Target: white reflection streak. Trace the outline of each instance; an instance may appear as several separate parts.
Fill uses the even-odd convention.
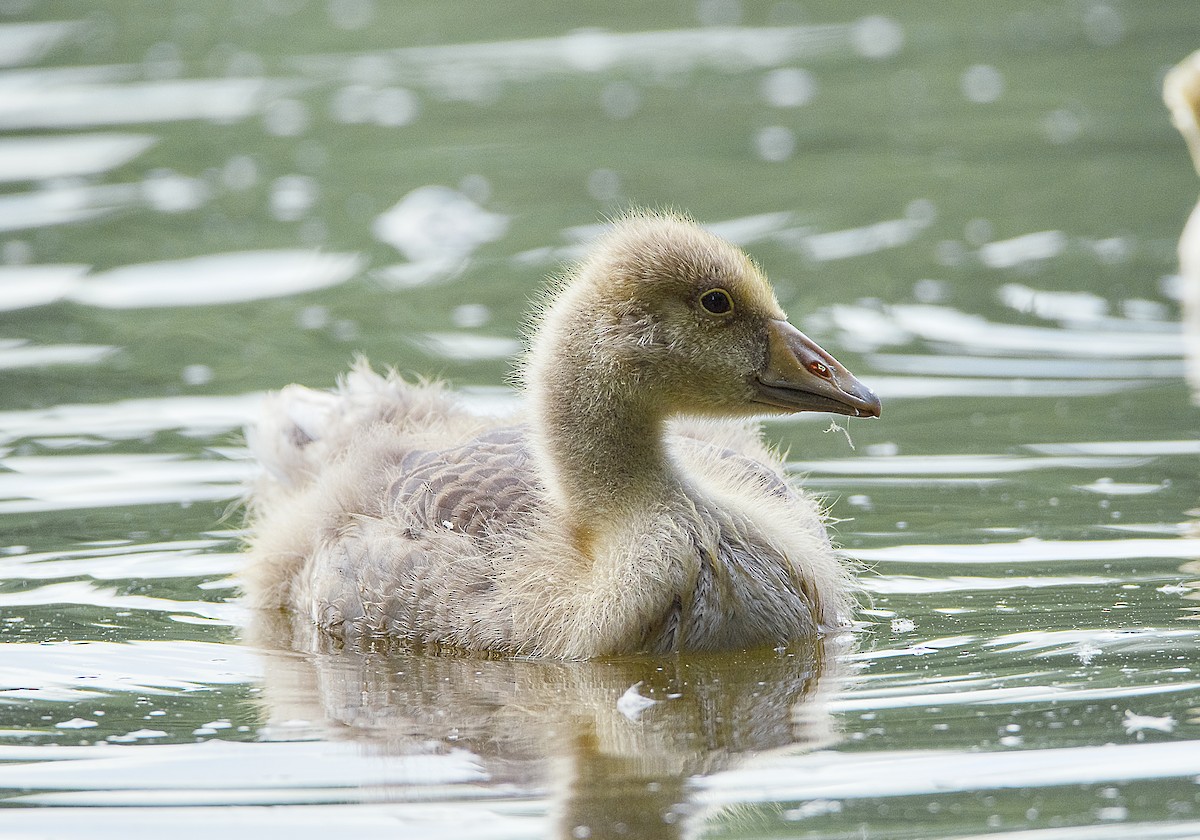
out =
[[[1001,455],[952,455],[948,456],[888,456],[815,461],[789,462],[788,467],[792,472],[842,475],[919,476],[947,475],[952,476],[1007,474],[1048,469],[1119,469],[1140,466],[1148,462],[1146,458],[1128,458],[1079,455],[1073,456],[1018,457]]]
[[[135,399],[102,404],[67,404],[44,409],[0,412],[0,443],[23,439],[49,439],[65,437],[86,437],[105,440],[124,440],[141,437],[163,431],[176,431],[191,437],[207,437],[242,426],[255,414],[262,399],[261,392],[234,396],[187,396],[156,399]]]
[[[112,184],[88,185],[67,183],[53,186],[35,191],[0,196],[0,232],[33,229],[77,222],[95,218],[117,210],[137,204],[141,201],[141,186],[136,184]]]
[[[65,365],[80,365],[97,364],[115,352],[119,348],[102,345],[32,345],[23,343],[9,347],[0,342],[0,370],[7,370]]]
[[[868,798],[974,792],[986,790],[1082,785],[1200,775],[1200,752],[1192,741],[1163,742],[1014,751],[959,752],[930,750],[850,753],[823,752],[778,758],[756,767],[692,779],[703,804],[713,806],[745,802],[804,801],[815,798]]]
[[[82,127],[198,120],[234,122],[259,113],[272,96],[272,85],[262,78],[199,79],[153,81],[122,84],[70,84],[59,86],[28,85],[29,77],[22,79],[23,84],[13,84],[0,77],[0,130],[78,128]]]
[[[1046,588],[1065,586],[1078,586],[1099,587],[1131,582],[1127,577],[1123,579],[1080,576],[1048,577],[1019,577],[991,578],[960,576],[933,578],[899,575],[864,576],[860,576],[860,586],[869,591],[882,594],[920,594],[979,591],[998,591],[1011,589]]]
[[[920,693],[888,693],[888,696],[870,696],[866,693],[841,698],[830,702],[827,709],[834,715],[883,709],[957,706],[968,705],[990,705],[1046,703],[1069,703],[1146,696],[1178,692],[1192,692],[1200,688],[1200,682],[1151,685],[1131,685],[1118,688],[1108,687],[1075,687],[1067,685],[1033,685],[975,689],[959,691]],[[881,658],[878,652],[872,657],[860,658]]]
[[[0,312],[20,309],[52,303],[62,299],[91,268],[85,264],[47,264],[43,265],[0,266]]]
[[[133,750],[98,750],[94,747],[0,747],[0,761],[20,763],[0,765],[0,786],[10,789],[88,791],[133,790],[145,791],[209,792],[208,802],[245,799],[237,794],[252,791],[304,791],[307,804],[313,790],[381,787],[394,790],[397,786],[417,786],[427,797],[440,787],[487,781],[488,776],[474,756],[465,750],[452,750],[444,755],[393,755],[365,750],[355,741],[286,741],[258,743],[212,740],[199,749],[193,744],[145,745]],[[344,825],[353,826],[357,822],[351,816]],[[456,799],[466,792],[456,788]],[[404,827],[403,819],[392,823]]]
[[[772,27],[725,27],[621,33],[592,29],[557,37],[399,49],[392,53],[402,64],[412,67],[434,86],[447,83],[447,72],[464,66],[484,69],[506,80],[524,80],[531,76],[555,72],[599,72],[622,66],[633,66],[674,73],[695,66],[727,68],[732,63],[755,67],[766,67],[801,58],[809,58],[851,49],[854,26],[848,23],[818,26]]]
[[[103,642],[23,643],[0,644],[0,686],[10,689],[0,693],[0,699],[76,701],[100,692],[121,693],[164,693],[168,691],[189,690],[203,685],[243,683],[261,677],[261,659],[248,649],[226,643],[175,640],[167,641],[132,640],[120,643]],[[171,602],[161,599],[142,598],[153,609],[170,609]],[[228,604],[204,604],[197,607],[235,613],[237,608]],[[98,593],[92,589],[85,604],[93,604]],[[174,601],[174,607],[181,611],[192,605]],[[134,599],[135,608],[142,608],[136,596],[124,596]],[[31,754],[26,760],[38,761],[39,757]],[[81,681],[80,674],[88,675],[88,679]]]
[[[11,472],[0,473],[0,514],[7,514],[133,505],[210,501],[236,497],[255,469],[251,463],[220,460],[190,460],[168,455],[59,455],[51,456],[10,457],[0,460],[0,466]]]
[[[158,137],[142,134],[95,133],[71,136],[43,136],[0,139],[0,182],[40,181],[55,178],[77,177],[105,173],[130,161],[158,142]]]
[[[141,595],[120,594],[113,588],[101,587],[85,581],[72,581],[51,584],[0,594],[0,607],[9,608],[18,606],[71,604],[117,611],[137,610],[170,613],[181,613],[203,617],[222,624],[232,625],[243,623],[248,611],[235,602],[181,601]],[[6,659],[11,656],[11,648],[6,650],[0,645],[0,658]]]
[[[463,332],[437,332],[412,339],[413,343],[436,357],[463,361],[507,358],[519,352],[521,348],[520,342],[509,337],[479,335]]]
[[[1088,540],[1084,541],[1058,541],[1030,538],[1019,542],[975,544],[907,545],[870,549],[855,549],[846,551],[857,559],[866,562],[902,562],[926,564],[957,563],[1024,563],[1039,562],[1167,558],[1186,559],[1200,557],[1200,538]]]
[[[869,355],[867,361],[871,368],[881,371],[920,375],[1047,379],[1047,378],[1120,380],[1125,379],[1182,379],[1186,367],[1182,359],[1111,359],[1098,366],[1093,359],[975,356],[953,355],[891,354],[877,353]]]
[[[68,298],[76,302],[105,308],[122,309],[208,305],[242,302],[302,293],[343,283],[359,272],[365,260],[358,254],[295,250],[268,251],[264,250],[207,255],[186,259],[130,265],[89,277],[69,291]]]
[[[0,24],[0,67],[12,67],[31,63],[38,60],[49,51],[69,38],[85,25],[79,21],[64,21],[60,22],[33,22]]]
[[[1070,329],[997,323],[950,307],[924,304],[903,304],[880,310],[850,305],[833,306],[827,312],[835,327],[851,344],[875,349],[887,345],[899,345],[917,339],[959,347],[977,354],[1049,353],[1058,355],[1109,359],[1117,346],[1122,359],[1153,357],[1181,358],[1183,354],[1183,339],[1178,325],[1163,325],[1162,329],[1146,330],[1146,323],[1108,319],[1105,329]],[[864,341],[863,335],[874,336],[871,341]]]

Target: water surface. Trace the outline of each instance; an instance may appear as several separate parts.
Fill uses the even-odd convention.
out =
[[[1174,244],[1200,189],[1157,93],[1165,69],[1200,45],[1200,24],[1190,2],[766,3],[483,5],[276,0],[173,7],[36,1],[0,5],[0,804],[5,831],[28,836],[320,837],[349,832],[429,837],[1182,838],[1200,836],[1200,423],[1185,381]],[[579,254],[606,216],[632,204],[683,207],[761,260],[793,318],[882,395],[881,421],[807,416],[766,425],[809,487],[829,500],[838,538],[861,569],[865,603],[852,639],[751,654],[563,664],[330,650],[283,622],[252,615],[237,602],[241,484],[253,473],[238,432],[265,391],[295,381],[326,387],[358,352],[404,371],[445,376],[479,412],[511,409],[507,378],[524,314],[545,277]]]

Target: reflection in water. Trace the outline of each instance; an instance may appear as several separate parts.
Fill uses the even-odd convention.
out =
[[[548,792],[558,837],[677,837],[690,814],[686,778],[734,766],[746,755],[781,749],[801,751],[831,744],[836,736],[823,699],[835,688],[833,651],[843,640],[816,641],[796,648],[731,654],[632,658],[590,662],[550,662],[437,655],[428,652],[338,650],[327,638],[312,639],[310,627],[294,629],[282,613],[260,613],[247,632],[247,640],[264,652],[263,698],[268,737],[294,738],[302,731],[321,738],[358,741],[368,751],[406,755],[470,750],[485,767],[491,787]],[[650,703],[628,703],[630,688]],[[308,655],[291,652],[297,642]]]

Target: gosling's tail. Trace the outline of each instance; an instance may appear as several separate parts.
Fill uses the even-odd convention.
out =
[[[297,487],[307,483],[369,428],[378,423],[392,424],[399,435],[410,429],[433,425],[459,413],[439,384],[409,383],[393,372],[382,376],[373,371],[365,359],[360,358],[332,391],[316,390],[298,385],[290,385],[264,399],[258,420],[246,429],[247,443],[254,458],[262,465],[270,479],[285,487]]]

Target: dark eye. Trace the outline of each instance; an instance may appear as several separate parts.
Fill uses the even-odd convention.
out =
[[[725,289],[715,288],[703,293],[700,298],[700,304],[708,313],[716,315],[724,315],[733,311],[733,302],[729,293]]]

